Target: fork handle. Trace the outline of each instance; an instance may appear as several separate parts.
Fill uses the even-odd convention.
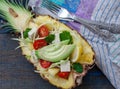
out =
[[[74,21],[75,21],[80,23],[88,28],[89,30],[98,35],[104,40],[108,42],[111,42],[116,41],[116,37],[111,33],[108,31],[105,32],[98,27],[97,26],[93,26],[81,20],[80,18],[76,17],[75,16]]]
[[[101,29],[98,30],[104,30],[102,29],[110,31],[112,33],[116,34],[120,34],[120,25],[116,24],[110,24],[102,22],[95,21],[89,20],[84,19],[76,16],[73,16],[73,20],[75,20],[80,23],[83,22],[81,23],[86,23],[90,25],[93,25]]]

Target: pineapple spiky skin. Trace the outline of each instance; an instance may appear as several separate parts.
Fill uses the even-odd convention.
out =
[[[8,28],[6,29],[11,29],[15,31],[13,32],[20,32],[26,29],[28,25],[28,24],[31,19],[33,15],[31,13],[28,9],[27,4],[24,4],[23,5],[23,0],[0,0],[0,8],[1,6],[0,11],[0,17],[1,17],[8,22],[4,27]],[[26,1],[27,3],[27,0]],[[25,3],[25,0],[24,2]]]

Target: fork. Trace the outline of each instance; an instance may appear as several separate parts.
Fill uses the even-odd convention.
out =
[[[118,34],[119,32],[120,34],[120,25],[110,24],[105,23],[103,22],[99,22],[87,20],[86,19],[80,18],[70,13],[64,8],[63,8],[48,0],[44,0],[42,3],[42,6],[46,8],[54,14],[59,17],[60,20],[71,21],[78,22],[85,26],[91,31],[96,34],[100,36],[103,40],[108,41],[116,41],[116,39],[114,35],[112,33]]]
[[[90,25],[93,25],[100,28],[100,30],[105,29],[103,30],[107,30],[115,34],[120,34],[120,30],[118,29],[120,29],[120,25],[114,24],[110,24],[102,22],[95,21],[89,20],[84,19],[76,16],[68,12],[66,9],[59,6],[49,0],[45,0],[42,2],[42,6],[46,7],[46,8],[59,17],[59,19],[63,20],[72,21],[76,21],[82,23],[82,22],[86,23]]]

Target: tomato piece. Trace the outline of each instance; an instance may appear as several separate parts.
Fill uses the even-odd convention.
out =
[[[38,33],[39,37],[44,37],[49,35],[49,32],[48,28],[44,25],[42,26],[38,29]]]
[[[34,49],[36,50],[43,47],[47,45],[47,42],[43,39],[39,39],[41,40],[35,40],[33,44]]]
[[[59,72],[58,75],[60,77],[66,79],[68,79],[70,72]]]
[[[40,59],[40,63],[43,68],[49,68],[52,63],[53,62],[51,62],[44,60]]]

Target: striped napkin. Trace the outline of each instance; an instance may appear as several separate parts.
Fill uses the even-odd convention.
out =
[[[101,69],[108,79],[116,89],[120,89],[120,34],[115,34],[117,41],[115,42],[106,42],[104,41],[99,37],[95,34],[91,32],[86,28],[83,26],[82,25],[71,22],[69,22],[68,25],[75,29],[77,29],[88,41],[92,46],[95,51],[96,55],[96,65]],[[107,23],[111,23],[120,24],[120,0],[60,0],[55,0],[55,2],[56,3],[64,7],[70,11],[70,12],[74,13],[78,16],[88,19],[91,19],[97,21],[102,21]],[[41,0],[30,0],[29,5],[34,7],[35,6],[41,7],[40,6]],[[42,9],[38,11],[41,12],[42,12]],[[77,6],[77,8],[75,7],[73,6]],[[67,7],[64,6],[68,5],[67,6]],[[54,0],[50,0],[53,1],[54,1]],[[44,10],[43,12],[45,12]]]
[[[120,34],[117,34],[115,35],[118,40],[116,41],[118,42],[106,42],[104,41],[96,35],[91,32],[86,28],[82,26],[81,25],[80,32],[89,42],[93,47],[96,53],[96,63],[99,68],[100,68],[110,81],[116,89],[120,89]],[[96,5],[91,15],[91,19],[97,21],[102,21],[108,23],[113,23],[120,24],[120,0],[93,0],[89,0],[89,2],[91,1],[91,5],[89,6],[93,6],[93,4],[96,4],[92,2],[97,1]],[[80,13],[79,10],[78,10],[76,14],[79,14]],[[89,16],[89,12],[87,12],[88,14]],[[83,0],[81,1],[86,1],[84,0]]]

